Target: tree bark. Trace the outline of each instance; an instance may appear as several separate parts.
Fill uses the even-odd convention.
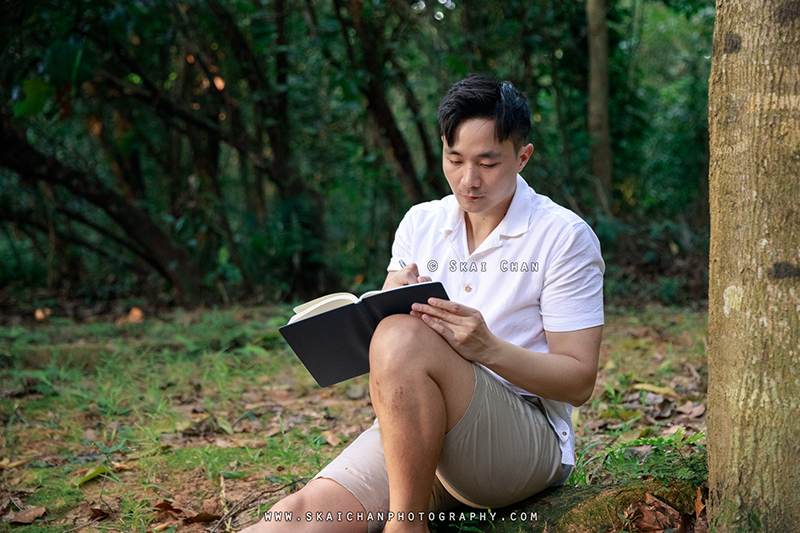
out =
[[[800,3],[796,0],[718,0],[709,93],[710,162],[710,215],[711,223],[709,325],[709,506],[712,531],[796,531],[800,520],[800,377],[800,153]]]
[[[612,175],[613,171],[609,117],[609,67],[608,34],[606,18],[607,12],[606,0],[586,0],[586,7],[588,26],[589,70],[588,114],[588,130],[590,138],[590,163],[591,173],[597,179],[596,190],[597,203],[608,216],[611,212],[609,202],[613,189]]]

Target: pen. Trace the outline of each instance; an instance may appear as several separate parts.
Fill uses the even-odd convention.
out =
[[[402,268],[405,268],[406,267],[406,263],[401,259],[400,261],[399,259],[399,262]]]

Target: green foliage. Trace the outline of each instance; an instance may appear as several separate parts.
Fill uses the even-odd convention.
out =
[[[21,138],[43,157],[56,159],[75,178],[66,183],[31,161],[0,159],[0,292],[0,300],[28,302],[57,290],[92,303],[130,297],[171,302],[180,279],[196,289],[184,299],[229,302],[245,297],[270,302],[343,288],[360,292],[381,284],[395,228],[412,200],[399,180],[403,148],[425,197],[436,198],[447,192],[439,167],[436,107],[447,86],[470,72],[484,72],[514,81],[529,97],[535,122],[531,137],[536,149],[524,176],[536,189],[585,216],[599,233],[609,266],[608,299],[656,299],[672,304],[699,298],[707,284],[702,265],[707,255],[707,142],[705,108],[713,13],[709,0],[611,1],[608,14],[612,131],[615,171],[611,219],[600,215],[590,170],[586,112],[588,83],[585,4],[581,2],[355,3],[338,10],[333,2],[286,2],[287,16],[275,13],[276,5],[247,1],[161,3],[150,0],[128,3],[54,1],[49,3],[14,3],[0,25],[9,42],[0,65],[0,108],[9,110],[8,135]],[[152,228],[125,225],[133,210],[153,224]],[[110,193],[130,212],[111,211]],[[57,298],[51,307],[60,316],[66,311]]]
[[[53,87],[46,82],[37,78],[25,80],[23,83],[23,92],[26,99],[13,105],[14,112],[15,116],[31,117],[41,113],[54,93]]]
[[[651,437],[642,437],[627,441],[620,439],[614,444],[598,451],[596,448],[600,443],[592,443],[579,455],[576,467],[570,478],[571,484],[590,484],[599,482],[601,477],[604,483],[622,483],[637,479],[652,478],[666,486],[673,482],[686,482],[694,489],[704,485],[708,478],[707,453],[705,444],[699,442],[705,439],[705,433],[699,432],[688,435],[683,428],[667,436]]]

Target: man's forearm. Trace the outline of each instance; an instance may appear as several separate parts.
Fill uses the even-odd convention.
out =
[[[582,357],[559,353],[544,353],[531,351],[498,338],[494,347],[486,352],[485,356],[479,362],[516,386],[539,396],[580,406],[590,398],[594,388],[597,372],[597,358],[596,354],[599,349],[599,332],[585,330],[586,341],[590,346]],[[597,337],[597,351],[590,347],[594,337]],[[603,328],[599,326],[591,330]]]

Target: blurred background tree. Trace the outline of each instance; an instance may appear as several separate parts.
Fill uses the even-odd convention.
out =
[[[305,299],[342,288],[358,292],[378,286],[384,277],[394,230],[409,205],[449,193],[441,171],[436,106],[449,85],[470,73],[485,73],[512,81],[530,98],[535,156],[524,177],[538,191],[581,214],[599,233],[607,263],[606,292],[608,302],[656,300],[671,304],[702,300],[707,293],[708,221],[708,140],[706,111],[714,11],[710,0],[593,0],[595,22],[607,35],[606,59],[590,72],[589,5],[583,2],[439,0],[435,2],[388,0],[223,0],[37,1],[9,0],[0,7],[0,305],[47,304],[66,308],[71,300],[102,302],[135,297],[161,304]],[[593,72],[607,77],[607,132],[598,140],[589,117]]]

